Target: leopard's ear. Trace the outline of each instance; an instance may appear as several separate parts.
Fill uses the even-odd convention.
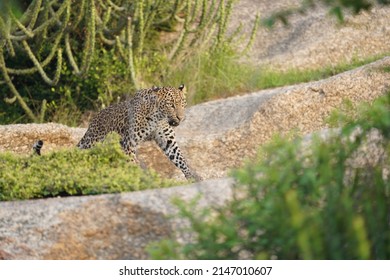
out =
[[[183,91],[184,87],[185,88],[184,84],[180,84],[182,85],[179,85],[178,89],[181,91]]]

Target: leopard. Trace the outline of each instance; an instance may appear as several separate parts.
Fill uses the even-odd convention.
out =
[[[76,146],[81,149],[89,149],[97,142],[102,142],[110,132],[117,132],[120,136],[120,144],[125,154],[127,154],[132,162],[139,164],[137,157],[137,148],[140,143],[147,141],[155,141],[162,151],[175,166],[181,170],[187,180],[201,181],[202,179],[197,173],[190,168],[177,143],[174,128],[178,126],[185,118],[185,109],[187,105],[186,98],[186,89],[183,83],[178,88],[170,86],[166,86],[162,87],[154,86],[150,88],[138,90],[133,97],[126,100],[109,106],[101,110],[91,121],[84,135]]]

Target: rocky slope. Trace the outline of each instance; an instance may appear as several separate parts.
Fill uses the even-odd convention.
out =
[[[274,68],[281,70],[290,68],[307,69],[316,69],[320,67],[337,65],[341,62],[351,62],[355,60],[390,52],[390,6],[374,6],[370,12],[362,12],[355,17],[347,13],[343,24],[338,23],[335,17],[329,14],[329,8],[317,4],[315,8],[310,10],[305,14],[297,14],[290,17],[289,26],[283,26],[280,22],[272,29],[258,28],[257,36],[252,49],[245,60],[250,63]],[[239,0],[232,14],[231,31],[242,22],[244,28],[243,32],[249,33],[253,21],[258,13],[262,19],[280,10],[298,6],[303,0],[282,0],[278,1],[266,0]]]
[[[260,145],[270,140],[275,133],[287,133],[293,130],[299,134],[304,135],[327,127],[326,118],[348,98],[354,105],[364,101],[370,101],[385,93],[390,87],[390,73],[383,68],[390,66],[390,56],[378,61],[351,71],[346,72],[324,80],[297,85],[261,91],[240,96],[209,102],[192,107],[187,110],[186,120],[176,129],[178,141],[184,153],[195,170],[205,178],[217,178],[226,176],[230,169],[238,166],[247,158],[254,157]],[[24,153],[31,153],[32,144],[40,138],[44,141],[43,153],[64,147],[74,146],[85,132],[85,128],[71,128],[57,124],[20,124],[14,125],[0,126],[0,151],[12,151]],[[165,176],[183,178],[181,172],[177,170],[153,143],[146,143],[139,149],[139,157],[146,166],[153,168]]]
[[[208,180],[189,186],[120,194],[10,202],[0,202],[0,259],[143,259],[148,257],[144,247],[151,241],[155,241],[175,234],[180,241],[185,241],[192,236],[181,231],[186,222],[176,218],[170,219],[177,211],[171,200],[175,197],[180,197],[188,201],[201,193],[200,207],[210,205],[221,205],[231,198],[233,181],[221,178]],[[225,177],[231,168],[241,165],[245,159],[255,156],[257,149],[271,138],[274,133],[287,133],[292,130],[302,135],[327,128],[326,119],[332,110],[340,107],[345,98],[354,104],[373,100],[390,89],[390,56],[365,66],[321,81],[261,91],[231,98],[209,102],[192,107],[187,110],[187,118],[177,129],[178,142],[192,166],[206,179]],[[316,68],[320,65],[334,65],[340,62],[390,52],[390,27],[390,7],[384,8],[375,7],[372,13],[363,13],[356,17],[347,17],[346,25],[338,25],[333,18],[329,18],[326,7],[318,7],[306,15],[294,15],[288,28],[277,26],[275,30],[260,29],[254,47],[245,60],[255,64],[269,66],[282,70],[290,67],[303,68]],[[41,138],[45,143],[42,152],[74,147],[83,134],[86,128],[72,128],[58,124],[23,124],[0,126],[0,150],[28,154],[34,142]],[[300,0],[263,1],[251,0],[240,0],[232,16],[231,30],[241,21],[245,23],[253,20],[257,11],[264,17],[277,9],[299,4]],[[183,178],[182,174],[167,160],[154,144],[146,143],[140,148],[139,156],[146,165],[166,176]]]
[[[151,242],[172,236],[174,232],[180,242],[188,241],[191,236],[188,232],[180,232],[186,224],[182,219],[168,219],[177,212],[177,208],[172,204],[172,199],[178,197],[184,200],[189,201],[200,195],[199,208],[208,205],[221,205],[227,200],[231,198],[231,189],[232,181],[227,179],[219,179],[188,186],[129,193],[78,197],[56,198],[40,200],[9,202],[2,202],[0,209],[0,259],[145,259],[149,257],[144,248]]]

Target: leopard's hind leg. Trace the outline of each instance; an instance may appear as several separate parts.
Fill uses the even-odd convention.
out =
[[[93,126],[90,126],[87,130],[86,132],[77,145],[78,148],[83,149],[88,149],[92,147],[96,142],[100,142],[104,140],[107,134],[101,131],[100,131]]]

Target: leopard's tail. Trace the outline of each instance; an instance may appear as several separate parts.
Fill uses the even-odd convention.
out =
[[[42,140],[38,140],[38,141],[34,143],[32,149],[33,149],[33,153],[40,156],[41,154],[41,150],[43,146],[43,142]]]

